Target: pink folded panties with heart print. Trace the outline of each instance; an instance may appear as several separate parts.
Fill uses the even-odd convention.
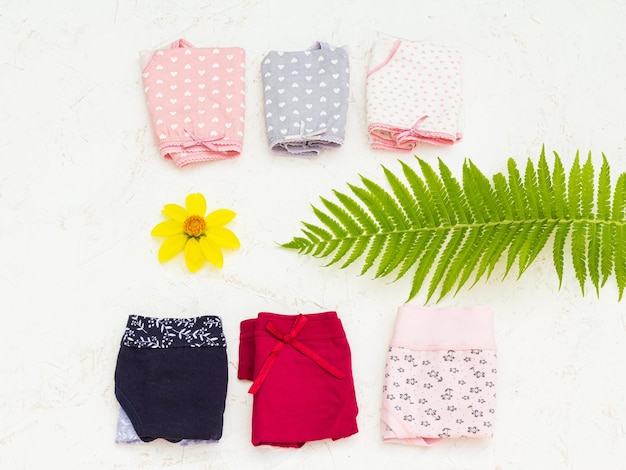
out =
[[[173,160],[179,168],[191,163],[214,160],[237,156],[242,152],[245,103],[245,57],[243,49],[235,47],[229,48],[196,48],[181,38],[167,48],[144,53],[146,64],[142,73],[145,94],[157,144],[163,157]]]

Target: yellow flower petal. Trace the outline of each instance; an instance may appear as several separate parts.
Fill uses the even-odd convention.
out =
[[[185,246],[184,250],[185,260],[188,268],[192,273],[197,271],[204,265],[205,258],[198,242],[195,238],[190,238]]]
[[[169,220],[158,224],[152,230],[151,235],[156,236],[167,237],[184,233],[183,223],[173,220]]]
[[[222,226],[226,224],[232,220],[236,215],[234,211],[227,209],[219,209],[210,213],[205,219],[207,227],[215,227]]]
[[[162,211],[163,214],[172,219],[179,222],[183,223],[188,216],[187,210],[179,205],[175,204],[167,204]]]
[[[199,241],[200,247],[205,258],[212,264],[216,267],[221,269],[223,265],[223,256],[220,249],[218,245],[213,242],[206,237],[202,237]]]
[[[240,243],[236,235],[230,230],[223,227],[215,227],[207,230],[206,233],[207,237],[218,245],[222,247],[229,248],[240,248]]]
[[[204,217],[206,210],[206,201],[204,196],[200,193],[192,193],[187,196],[186,201],[186,205],[189,215],[198,215]]]
[[[165,262],[171,259],[183,250],[187,241],[187,236],[183,234],[175,235],[166,239],[162,244],[159,250],[158,254],[158,258],[161,263]]]

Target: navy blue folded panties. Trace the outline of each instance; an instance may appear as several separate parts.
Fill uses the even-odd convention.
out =
[[[216,441],[221,439],[228,377],[226,347],[220,318],[216,316],[201,316],[193,318],[157,318],[132,315],[128,320],[120,348],[115,373],[115,396],[128,416],[140,440],[147,442],[160,438],[173,442],[189,439]]]

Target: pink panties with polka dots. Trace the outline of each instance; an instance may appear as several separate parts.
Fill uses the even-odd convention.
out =
[[[146,98],[156,140],[162,156],[172,160],[179,168],[191,163],[227,158],[240,155],[242,148],[244,125],[245,91],[245,58],[243,48],[196,48],[181,38],[168,48],[149,52],[144,54],[146,64],[142,74]]]
[[[411,150],[420,142],[444,145],[450,145],[461,139],[462,133],[460,121],[462,104],[460,80],[461,55],[459,50],[432,45],[426,42],[415,42],[385,38],[377,41],[372,48],[370,60],[370,69],[367,76],[367,110],[368,128],[372,148],[402,151]]]
[[[481,307],[459,308],[428,308],[405,305],[398,310],[394,333],[389,348],[384,385],[382,411],[383,437],[385,441],[411,445],[430,446],[444,438],[470,437],[474,438],[491,437],[495,411],[496,350],[492,311]]]

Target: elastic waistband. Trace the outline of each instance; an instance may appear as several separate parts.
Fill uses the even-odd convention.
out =
[[[394,332],[391,342],[391,346],[407,347],[420,349],[433,350],[449,347],[459,349],[496,349],[495,337],[492,311],[484,307],[438,308],[404,305],[398,309]]]
[[[158,349],[184,347],[226,347],[225,338],[223,334],[221,317],[215,316],[201,316],[189,318],[163,318],[147,317],[136,315],[129,315],[124,335],[121,342],[122,346],[137,348],[149,348]]]
[[[327,312],[303,314],[307,320],[306,324],[298,336],[300,341],[340,338],[345,338],[345,333],[341,321],[338,317],[336,312],[332,311]],[[266,312],[260,312],[256,318],[242,321],[240,325],[241,340],[262,336],[273,337],[270,333],[266,331],[265,327],[268,322],[272,322],[281,331],[288,333],[295,323],[299,315],[288,315]]]

